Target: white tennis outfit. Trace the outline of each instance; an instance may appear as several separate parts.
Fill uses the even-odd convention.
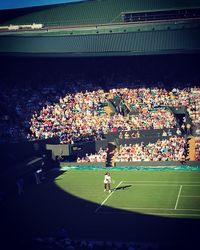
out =
[[[111,176],[107,175],[105,175],[104,180],[104,184],[112,183],[111,182]]]

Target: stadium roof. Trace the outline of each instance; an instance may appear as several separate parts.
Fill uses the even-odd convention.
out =
[[[94,24],[113,23],[121,21],[121,13],[131,11],[142,11],[172,9],[178,9],[200,7],[200,0],[157,0],[97,0],[89,1],[89,0],[84,2],[72,3],[53,5],[42,7],[31,8],[14,10],[15,11],[0,11],[1,20],[0,20],[1,24],[20,24],[41,23],[47,26],[67,25]]]
[[[74,56],[110,56],[151,54],[190,53],[200,52],[200,17],[194,20],[171,20],[147,22],[125,23],[122,19],[122,13],[127,12],[138,13],[144,11],[149,12],[153,11],[168,10],[200,9],[200,0],[184,0],[180,1],[168,0],[156,0],[152,1],[146,0],[96,0],[90,1],[75,3],[24,9],[19,10],[15,12],[9,11],[0,13],[7,14],[10,18],[6,21],[2,21],[2,25],[29,25],[35,23],[45,25],[41,30],[20,30],[9,32],[0,32],[0,54],[9,54],[53,56],[65,56],[69,57]]]

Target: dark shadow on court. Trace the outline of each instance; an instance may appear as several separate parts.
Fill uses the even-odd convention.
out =
[[[123,190],[131,187],[133,185],[126,185],[122,186],[112,189],[112,191],[114,191]]]
[[[35,250],[33,247],[29,248],[35,238],[50,237],[55,235],[57,230],[64,227],[67,231],[71,239],[84,239],[121,241],[150,242],[155,242],[161,245],[167,245],[169,249],[186,249],[184,247],[198,244],[199,238],[200,219],[172,218],[140,213],[135,211],[129,211],[126,214],[125,210],[114,208],[104,205],[95,213],[99,204],[86,200],[82,199],[64,191],[60,187],[56,185],[55,179],[61,178],[61,172],[52,172],[41,185],[36,185],[26,191],[22,197],[13,197],[0,207],[1,211],[0,215],[1,219],[1,236],[6,246],[4,249],[12,249],[11,247],[22,249],[28,249]],[[127,185],[117,188],[117,190],[130,189],[132,185]],[[65,172],[64,175],[70,174],[70,172]],[[109,222],[106,227],[104,222]],[[158,248],[162,250],[167,248]]]

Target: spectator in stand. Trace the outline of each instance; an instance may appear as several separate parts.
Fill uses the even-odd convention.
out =
[[[167,136],[167,133],[164,129],[162,135],[163,137]]]
[[[179,127],[178,127],[176,131],[176,133],[179,137],[182,133]]]
[[[129,133],[126,131],[124,135],[125,140],[126,139],[129,139],[130,137]]]
[[[124,137],[122,132],[120,132],[119,135],[119,139],[123,139]]]
[[[185,130],[186,128],[185,123],[182,123],[181,128],[183,134],[185,134]]]
[[[191,124],[189,122],[186,124],[187,134],[188,135],[192,134],[191,133]]]

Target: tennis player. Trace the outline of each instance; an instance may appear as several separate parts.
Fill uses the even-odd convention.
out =
[[[110,188],[111,181],[111,177],[109,172],[107,172],[104,177],[104,192],[107,191],[109,191],[110,194],[111,191],[111,186]]]

